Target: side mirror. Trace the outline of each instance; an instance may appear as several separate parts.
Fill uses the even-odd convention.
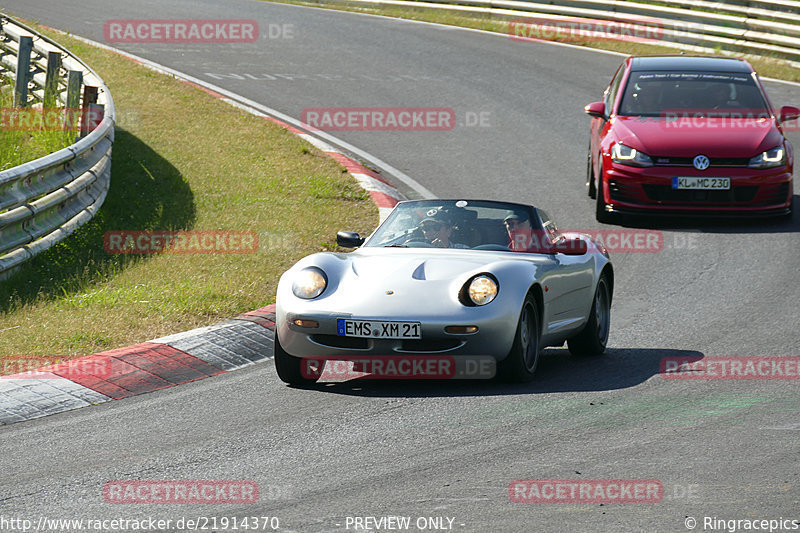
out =
[[[797,119],[800,115],[800,108],[792,106],[783,106],[780,110],[780,118],[781,122]]]
[[[579,237],[567,237],[554,245],[552,248],[555,253],[561,253],[565,255],[583,255],[587,253],[588,247],[586,241]]]
[[[365,240],[366,239],[361,237],[358,233],[350,231],[339,231],[337,234],[337,244],[342,247],[349,248],[356,248],[362,245]]]
[[[604,102],[596,102],[588,104],[584,107],[584,111],[588,114],[593,117],[604,118],[606,111]]]

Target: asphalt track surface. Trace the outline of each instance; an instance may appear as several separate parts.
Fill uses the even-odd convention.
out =
[[[347,517],[409,516],[415,530],[419,517],[451,517],[451,531],[687,531],[686,517],[697,519],[696,531],[713,531],[703,519],[800,519],[800,425],[797,381],[668,381],[657,373],[664,356],[799,356],[800,222],[790,223],[695,223],[662,227],[665,248],[657,253],[616,253],[616,282],[610,349],[602,359],[576,359],[562,349],[548,349],[533,384],[511,386],[484,382],[339,384],[306,390],[288,388],[278,381],[272,362],[171,389],[0,428],[0,518],[155,518],[177,520],[183,517],[275,516],[284,532],[347,531]],[[263,38],[252,44],[122,44],[118,47],[210,82],[297,118],[307,107],[449,107],[461,125],[446,132],[334,132],[338,137],[389,162],[442,197],[487,197],[528,202],[544,207],[567,229],[599,228],[583,186],[588,124],[582,105],[597,100],[621,59],[617,56],[417,23],[244,0],[211,1],[83,0],[79,5],[39,0],[2,0],[6,12],[103,42],[103,23],[109,19],[255,19],[265,33],[270,24],[292,27],[292,38]],[[238,505],[111,505],[102,499],[105,482],[119,480],[253,480],[260,486],[258,503]],[[540,480],[657,479],[665,489],[659,503],[511,503],[507,487],[517,479]],[[766,83],[775,105],[800,103],[800,86]],[[489,118],[482,127],[465,125],[475,115]],[[800,135],[792,133],[793,145],[800,147]]]

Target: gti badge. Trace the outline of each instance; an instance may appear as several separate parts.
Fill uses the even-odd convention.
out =
[[[708,157],[704,155],[697,155],[693,160],[693,166],[698,170],[705,170],[710,166],[710,161]]]

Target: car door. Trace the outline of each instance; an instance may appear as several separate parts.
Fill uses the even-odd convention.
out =
[[[547,325],[545,334],[558,334],[576,329],[583,323],[587,313],[586,305],[593,298],[594,266],[594,259],[591,253],[580,255],[568,255],[560,253],[551,254],[554,262],[545,281],[546,291],[545,297],[549,308],[545,318]],[[539,208],[538,212],[547,237],[553,242],[557,242],[564,238],[563,234],[549,215]]]

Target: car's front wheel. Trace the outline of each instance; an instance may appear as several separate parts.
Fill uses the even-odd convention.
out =
[[[289,354],[284,350],[279,341],[277,333],[274,340],[274,356],[275,364],[278,376],[283,382],[293,386],[300,386],[314,384],[317,379],[304,376],[302,370],[303,359]]]
[[[610,328],[611,308],[611,290],[610,285],[605,275],[601,275],[597,285],[589,317],[584,329],[577,335],[567,340],[570,353],[574,355],[599,355],[604,352],[607,344]]]
[[[527,382],[532,380],[539,361],[541,349],[540,342],[540,330],[539,311],[533,295],[529,293],[526,297],[519,316],[515,338],[510,352],[507,358],[499,363],[498,367],[500,377],[507,381],[518,382]]]
[[[593,165],[591,147],[591,143],[590,143],[588,152],[587,161],[587,173],[586,180],[587,194],[590,198],[595,199],[596,197],[597,191],[595,182],[595,178],[593,170]]]

